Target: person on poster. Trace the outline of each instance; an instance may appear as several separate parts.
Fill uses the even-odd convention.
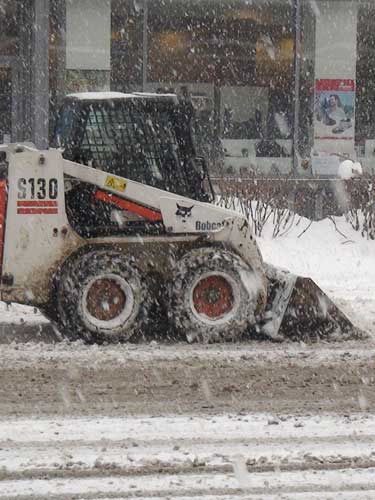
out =
[[[347,120],[347,117],[342,105],[340,97],[336,94],[332,94],[329,96],[328,105],[328,109],[327,113],[329,118],[334,121],[336,125],[337,124],[342,120]]]
[[[343,106],[339,94],[331,94],[323,98],[320,102],[320,108],[317,114],[317,120],[322,121],[325,125],[333,127],[332,132],[335,134],[344,132],[345,129],[351,128],[352,124],[351,119],[347,116]]]
[[[318,121],[323,121],[324,125],[333,126],[337,124],[342,120],[348,119],[342,105],[340,97],[336,94],[332,94],[328,97],[324,97],[320,102],[320,109],[317,117]]]

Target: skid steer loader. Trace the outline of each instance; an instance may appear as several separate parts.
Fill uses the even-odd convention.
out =
[[[192,111],[187,102],[179,103],[175,95],[105,93],[69,95],[64,104],[56,128],[56,148],[42,152],[27,144],[0,145],[1,172],[0,187],[0,299],[9,302],[14,301],[39,307],[58,327],[62,334],[72,339],[82,338],[88,343],[125,341],[153,326],[155,312],[167,322],[171,331],[182,335],[189,341],[235,340],[251,333],[263,334],[275,339],[356,331],[352,324],[311,280],[294,276],[266,265],[263,261],[247,220],[240,214],[214,205],[212,189],[204,160],[196,156],[190,124]]]

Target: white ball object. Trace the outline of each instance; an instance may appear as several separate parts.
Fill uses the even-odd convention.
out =
[[[354,162],[350,160],[344,160],[339,166],[338,170],[338,174],[339,178],[344,179],[349,179],[353,177],[353,170]]]
[[[349,160],[345,160],[339,165],[338,174],[339,178],[344,179],[349,179],[354,177],[358,177],[362,175],[363,175],[363,171],[361,163],[357,162],[354,162],[348,159]]]

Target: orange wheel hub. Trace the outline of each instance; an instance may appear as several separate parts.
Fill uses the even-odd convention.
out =
[[[96,280],[91,286],[87,295],[87,308],[90,314],[96,318],[103,321],[108,321],[113,319],[119,315],[125,307],[126,299],[125,295],[119,284],[113,280],[104,278]]]
[[[198,314],[203,314],[211,319],[217,319],[231,311],[234,305],[234,298],[231,284],[222,276],[218,275],[212,275],[205,278],[203,278],[198,282],[193,291],[193,304]]]

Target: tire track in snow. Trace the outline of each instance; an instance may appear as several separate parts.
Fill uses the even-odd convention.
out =
[[[275,472],[254,473],[239,477],[234,474],[186,474],[174,475],[166,474],[126,477],[103,477],[79,479],[57,479],[6,481],[1,482],[0,498],[5,500],[30,500],[59,499],[64,500],[79,499],[83,500],[103,497],[138,498],[157,496],[164,498],[180,498],[181,496],[198,497],[213,495],[218,497],[230,495],[246,498],[250,495],[279,496],[275,498],[290,498],[289,494],[303,493],[307,498],[311,498],[310,494],[319,492],[321,496],[327,493],[336,494],[336,498],[345,498],[342,494],[357,492],[361,492],[360,500],[365,492],[375,492],[375,469],[360,470],[342,469],[337,471]]]
[[[322,416],[276,419],[264,413],[238,416],[130,418],[76,418],[2,420],[0,427],[0,500],[50,500],[116,498],[193,498],[254,498],[267,500],[274,498],[302,499],[302,494],[310,498],[352,498],[361,491],[360,499],[374,498],[375,486],[375,416],[363,416],[346,418],[327,415]],[[313,496],[318,491],[321,496]]]

